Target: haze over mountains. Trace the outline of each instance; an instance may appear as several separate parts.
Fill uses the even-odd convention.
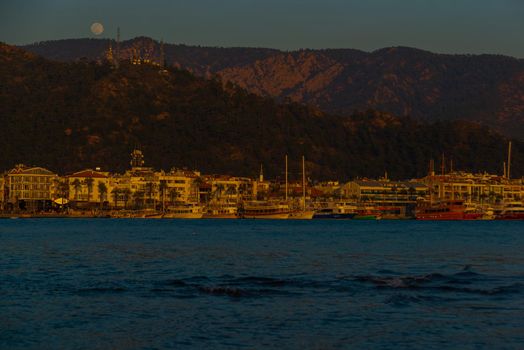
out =
[[[231,84],[223,84],[220,80],[198,77],[185,70],[174,68],[163,69],[154,65],[132,65],[124,61],[118,70],[105,61],[53,62],[13,46],[0,44],[0,151],[0,169],[9,169],[16,163],[45,166],[62,173],[97,166],[110,170],[121,171],[129,167],[129,152],[139,144],[146,155],[147,165],[168,170],[172,166],[197,168],[206,173],[223,173],[256,177],[262,163],[268,177],[282,176],[283,156],[289,154],[292,176],[298,176],[300,156],[306,155],[308,174],[315,179],[348,179],[358,176],[379,177],[387,171],[391,178],[407,178],[426,175],[430,158],[438,160],[443,152],[454,161],[455,168],[500,173],[505,159],[507,140],[496,132],[478,124],[463,121],[427,123],[371,110],[350,115],[332,115],[313,107],[291,102],[279,104],[272,99],[258,96]],[[513,175],[524,175],[524,144],[515,141]],[[248,60],[250,50],[239,49],[238,59]]]
[[[445,55],[404,47],[382,49],[370,53],[351,49],[305,50],[290,52],[259,48],[215,48],[165,44],[165,55],[167,62],[205,77],[217,74],[225,81],[230,81],[256,94],[273,97],[281,101],[290,100],[315,106],[326,112],[347,115],[356,110],[373,109],[426,121],[447,120],[464,120],[482,123],[515,138],[524,139],[524,60],[498,55]],[[110,40],[80,39],[43,42],[23,47],[28,50],[50,59],[62,61],[73,61],[83,58],[90,60],[103,58],[110,44]],[[144,57],[159,59],[161,44],[149,38],[141,37],[121,42],[121,57],[126,58],[139,53]]]

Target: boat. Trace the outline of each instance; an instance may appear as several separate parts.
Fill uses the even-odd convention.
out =
[[[505,203],[503,210],[498,214],[495,217],[496,220],[524,220],[524,206],[522,202],[510,202],[506,204]]]
[[[203,218],[218,219],[234,219],[238,217],[238,206],[235,204],[229,204],[216,204],[208,205],[205,209],[203,214]]]
[[[484,211],[479,207],[476,206],[472,204],[466,204],[464,210],[464,216],[463,220],[480,220],[484,218],[485,221],[489,217],[484,215]]]
[[[338,202],[336,203],[328,203],[327,206],[321,208],[316,211],[313,217],[315,219],[353,219],[357,214],[357,206],[352,203]]]
[[[358,220],[378,220],[382,219],[382,215],[380,211],[376,208],[374,206],[370,206],[362,205],[356,209],[356,214],[353,219]]]
[[[392,220],[402,220],[411,218],[407,216],[406,211],[406,207],[404,206],[390,205],[386,206],[381,206],[376,208],[376,210],[380,213],[380,217],[381,219]],[[369,214],[373,216],[373,213]]]
[[[186,204],[184,205],[170,206],[166,212],[163,216],[163,218],[174,219],[198,219],[202,218],[204,214],[203,210],[201,206],[196,204]]]
[[[482,218],[482,212],[466,213],[466,208],[462,200],[447,200],[434,203],[426,202],[421,202],[417,205],[416,212],[416,220],[473,220]]]
[[[309,220],[314,218],[315,211],[311,210],[295,210],[297,211],[292,211],[289,216],[288,219],[299,220]]]
[[[239,208],[238,215],[239,218],[252,219],[288,219],[291,213],[289,205],[284,203],[264,201],[247,201]]]
[[[495,218],[494,209],[490,207],[484,207],[486,208],[482,208],[482,215],[480,219],[481,220],[494,220]]]
[[[149,211],[151,212],[145,212],[142,216],[142,218],[153,219],[159,219],[164,217],[164,214],[161,212],[153,211]]]

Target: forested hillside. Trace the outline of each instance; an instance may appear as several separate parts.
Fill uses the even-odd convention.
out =
[[[138,144],[145,153],[147,164],[159,168],[182,167],[197,168],[206,173],[224,173],[252,176],[257,175],[262,163],[267,176],[273,177],[282,175],[284,154],[289,154],[291,171],[298,174],[300,155],[306,155],[309,174],[314,179],[347,179],[359,176],[377,177],[387,171],[390,177],[405,178],[425,175],[430,158],[439,159],[443,152],[454,161],[455,167],[475,171],[501,172],[508,140],[488,128],[470,122],[439,122],[430,124],[408,118],[399,118],[386,113],[371,110],[344,116],[327,114],[315,108],[292,102],[281,104],[216,79],[207,80],[196,76],[187,71],[171,68],[164,71],[159,66],[122,64],[118,70],[107,63],[80,62],[70,63],[52,62],[9,45],[0,45],[0,169],[5,170],[20,162],[28,164],[45,166],[62,173],[89,167],[100,166],[105,169],[120,171],[128,168],[128,154]],[[513,174],[523,175],[524,145],[515,141]]]

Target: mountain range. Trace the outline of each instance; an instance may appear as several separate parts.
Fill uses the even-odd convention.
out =
[[[261,96],[272,97],[282,102],[290,101],[311,105],[329,113],[348,115],[356,111],[371,109],[425,121],[464,120],[478,122],[491,127],[509,136],[524,140],[524,60],[500,55],[459,55],[437,54],[412,48],[396,47],[367,52],[350,49],[302,50],[289,52],[262,48],[226,48],[163,44],[145,37],[120,42],[120,58],[125,59],[135,56],[159,61],[162,45],[168,65],[188,70],[198,76],[205,77],[219,76],[224,82],[231,82]],[[116,50],[116,43],[107,39],[71,39],[42,42],[24,46],[23,48],[47,58],[60,61],[95,60],[103,59],[110,45]]]
[[[454,162],[455,169],[501,173],[508,139],[497,132],[481,124],[464,121],[448,121],[428,122],[374,110],[369,110],[347,114],[330,114],[316,107],[288,100],[278,103],[275,99],[258,95],[231,83],[225,83],[217,77],[204,78],[181,68],[147,64],[133,65],[123,60],[118,70],[108,61],[81,60],[73,62],[52,61],[17,47],[0,44],[0,169],[9,169],[17,163],[44,166],[61,173],[99,166],[106,170],[121,171],[129,168],[129,154],[133,148],[140,147],[146,155],[146,165],[167,170],[173,166],[199,169],[204,172],[256,176],[262,164],[268,177],[282,177],[284,155],[289,154],[291,177],[300,177],[300,157],[305,154],[308,176],[315,179],[349,179],[359,176],[378,177],[387,172],[393,178],[407,178],[425,176],[430,158],[439,160],[442,153]],[[524,144],[515,140],[513,173],[516,177],[524,174]]]

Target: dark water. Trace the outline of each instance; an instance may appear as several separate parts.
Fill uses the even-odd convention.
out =
[[[324,221],[320,222],[262,221],[67,220],[0,220],[0,349],[144,349],[167,348],[224,349],[236,348],[315,349],[362,348],[367,349],[433,349],[450,348],[473,349],[524,349],[524,222],[388,222]]]

